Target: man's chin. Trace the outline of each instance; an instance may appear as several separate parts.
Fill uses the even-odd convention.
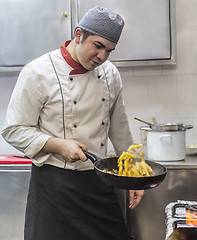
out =
[[[85,66],[84,68],[90,71],[95,69],[95,68],[99,66],[100,65],[88,65],[90,66]]]
[[[84,68],[90,71],[95,69],[97,67],[101,65],[102,63],[99,64],[92,61],[89,62],[89,63],[83,66]]]

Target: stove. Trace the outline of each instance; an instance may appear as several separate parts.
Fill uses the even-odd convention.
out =
[[[187,201],[179,200],[176,202],[170,203],[166,206],[165,210],[166,216],[166,240],[177,239],[183,239],[196,240],[197,238],[197,201]]]

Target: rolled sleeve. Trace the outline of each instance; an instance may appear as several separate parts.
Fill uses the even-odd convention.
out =
[[[50,137],[50,136],[43,134],[42,134],[35,139],[24,149],[24,153],[29,157],[32,158],[41,151],[41,150]]]

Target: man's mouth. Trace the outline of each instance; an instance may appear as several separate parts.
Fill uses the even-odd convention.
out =
[[[95,61],[91,59],[91,60],[93,63],[93,65],[97,65],[95,66],[99,65],[99,62],[97,61]]]

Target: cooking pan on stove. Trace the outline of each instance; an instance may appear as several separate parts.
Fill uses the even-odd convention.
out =
[[[114,157],[102,159],[94,154],[86,151],[83,151],[87,158],[91,160],[92,161],[94,165],[94,169],[99,177],[100,177],[102,181],[109,185],[116,187],[116,188],[134,190],[142,190],[151,189],[157,187],[164,179],[166,175],[167,171],[167,169],[162,165],[156,162],[146,160],[146,162],[152,169],[154,173],[154,176],[144,177],[135,177],[119,176],[121,175],[105,172],[108,171],[113,171],[113,169],[118,170],[118,165],[117,163],[118,157]],[[132,161],[142,161],[139,159],[135,159]]]

